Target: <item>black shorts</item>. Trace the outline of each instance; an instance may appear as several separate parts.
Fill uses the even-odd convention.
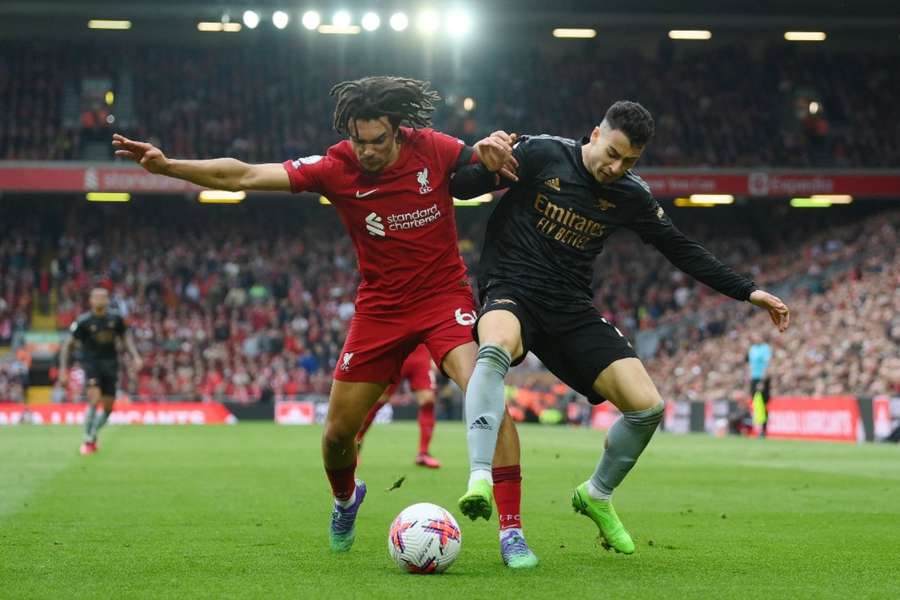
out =
[[[114,397],[116,395],[118,375],[118,365],[117,361],[109,361],[99,360],[86,362],[85,367],[85,387],[91,387],[95,386],[100,388],[102,396]]]
[[[508,288],[497,286],[482,294],[481,316],[495,310],[506,310],[514,314],[519,321],[522,329],[523,355],[513,362],[513,366],[522,362],[529,351],[534,353],[553,374],[570,387],[586,397],[591,404],[598,404],[606,400],[593,390],[593,384],[600,373],[615,361],[625,358],[637,358],[637,354],[628,340],[593,307],[570,313],[552,312],[527,300],[524,293]],[[474,339],[478,342],[477,321],[473,330]]]
[[[768,403],[770,394],[770,378],[768,377],[761,379],[752,379],[750,389],[751,398],[755,395],[756,391],[761,391],[763,396],[764,403]]]

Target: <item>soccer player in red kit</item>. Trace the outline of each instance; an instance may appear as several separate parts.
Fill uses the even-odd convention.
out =
[[[367,492],[364,482],[355,479],[357,452],[355,437],[368,411],[390,384],[397,381],[405,357],[423,342],[437,365],[465,391],[474,367],[477,349],[470,332],[477,316],[465,266],[458,252],[454,210],[449,187],[452,174],[463,165],[479,160],[491,171],[507,174],[515,167],[510,145],[501,138],[489,137],[468,148],[462,141],[427,128],[439,96],[426,82],[396,77],[369,77],[336,85],[330,92],[336,99],[333,124],[336,130],[349,138],[331,147],[324,156],[310,156],[279,163],[249,164],[230,158],[206,160],[173,160],[151,145],[114,135],[113,142],[118,157],[131,159],[150,172],[174,177],[213,189],[315,192],[328,196],[351,237],[357,253],[361,279],[348,335],[336,366],[322,441],[323,461],[335,500],[329,543],[335,552],[349,551],[355,538],[355,519]],[[507,413],[499,426],[493,489],[501,517],[501,556],[511,568],[535,567],[537,559],[525,542],[519,523],[520,477],[518,436]]]
[[[420,345],[410,354],[402,365],[399,382],[391,385],[369,411],[356,437],[359,451],[365,435],[380,409],[387,404],[402,382],[407,380],[419,406],[418,414],[419,434],[419,449],[415,459],[415,465],[436,469],[441,466],[439,461],[430,455],[429,448],[435,424],[436,381],[431,357],[426,345]]]

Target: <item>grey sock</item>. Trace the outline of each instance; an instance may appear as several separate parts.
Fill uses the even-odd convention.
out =
[[[598,490],[607,495],[611,494],[614,488],[618,486],[632,468],[655,432],[663,415],[664,403],[662,402],[656,406],[646,410],[625,412],[613,425],[608,432],[606,450],[591,478],[592,485]]]
[[[470,464],[470,470],[484,470],[491,471],[499,427],[505,409],[504,396],[504,378],[510,366],[511,356],[504,348],[494,345],[484,345],[479,350],[475,368],[468,385],[465,400],[465,416],[468,430],[467,435]]]
[[[85,413],[85,441],[90,442],[94,440],[94,431],[95,415],[97,411],[97,404],[89,404],[89,405]]]
[[[108,419],[110,415],[110,411],[103,410],[98,413],[95,419],[95,422],[93,434],[95,439],[99,433],[99,430],[106,424]]]

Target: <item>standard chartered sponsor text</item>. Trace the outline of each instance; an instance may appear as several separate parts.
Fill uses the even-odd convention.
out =
[[[436,203],[431,206],[426,208],[418,209],[414,211],[389,215],[387,219],[389,226],[389,230],[393,231],[417,228],[433,223],[440,218],[442,214]]]

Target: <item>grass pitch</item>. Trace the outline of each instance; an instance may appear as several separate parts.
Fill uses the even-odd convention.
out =
[[[658,435],[615,497],[617,511],[637,541],[637,553],[627,557],[602,551],[593,524],[570,509],[572,488],[589,476],[602,447],[603,434],[588,430],[523,426],[523,520],[527,537],[542,562],[534,572],[509,572],[500,561],[495,523],[460,521],[464,543],[459,559],[444,576],[419,576],[400,573],[387,554],[387,530],[392,519],[404,506],[424,500],[441,504],[459,517],[455,504],[467,478],[464,428],[439,422],[432,450],[445,467],[434,472],[412,466],[418,429],[412,423],[375,426],[367,439],[359,472],[371,489],[360,514],[356,544],[348,555],[331,555],[326,541],[331,502],[318,451],[321,428],[247,424],[230,427],[106,427],[101,438],[101,453],[86,458],[76,454],[82,431],[69,427],[17,427],[0,429],[0,597],[7,598],[440,598],[895,598],[900,564],[900,448],[664,435]],[[386,491],[403,474],[407,477],[400,489]]]

